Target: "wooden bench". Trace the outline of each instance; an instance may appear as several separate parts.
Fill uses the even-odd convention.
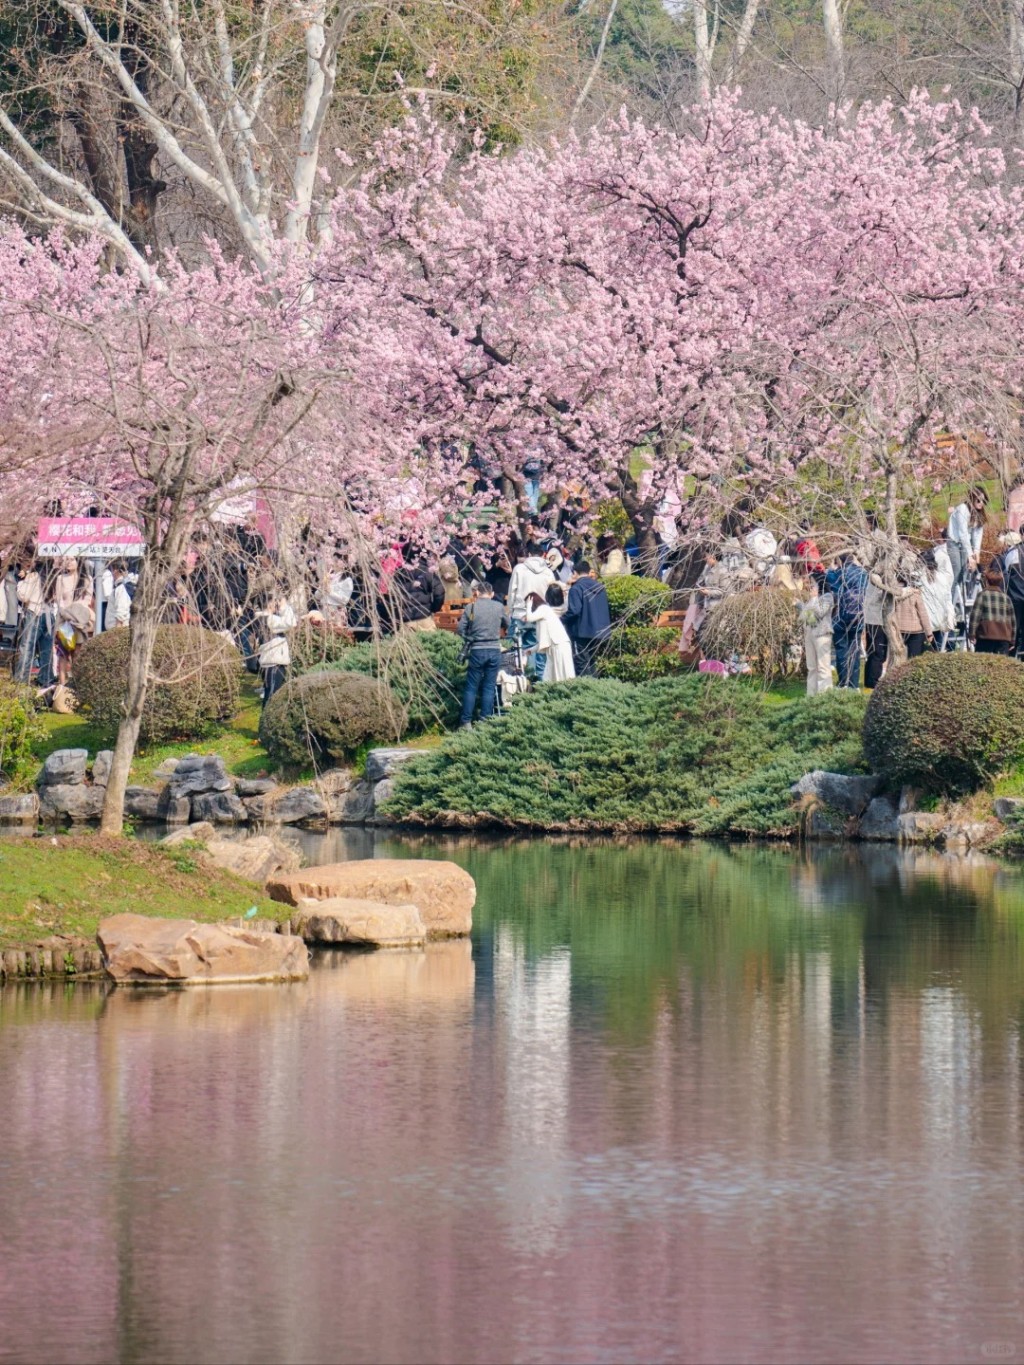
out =
[[[669,628],[682,630],[686,615],[686,610],[671,609],[660,614],[655,621],[655,627],[665,629]]]

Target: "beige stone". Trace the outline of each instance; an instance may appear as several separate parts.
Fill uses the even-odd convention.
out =
[[[293,924],[307,943],[328,944],[357,944],[380,947],[413,947],[422,945],[426,938],[426,930],[418,908],[414,905],[394,905],[363,899],[337,897],[326,900],[315,900],[300,898]]]
[[[418,908],[429,938],[461,936],[470,933],[476,892],[475,883],[468,873],[452,862],[420,859],[369,859],[309,868],[272,878],[266,886],[272,899],[295,906],[303,898],[321,901],[338,897],[368,900],[393,905],[414,905]]]
[[[166,847],[174,847],[186,842],[204,843],[208,840],[216,837],[216,830],[212,823],[202,821],[190,824],[177,829],[160,840],[160,845]]]
[[[299,851],[279,838],[260,834],[241,841],[215,837],[205,839],[205,850],[202,856],[203,861],[262,885],[272,876],[280,872],[291,872],[298,868],[300,862]]]
[[[305,979],[309,973],[308,952],[301,938],[256,929],[120,914],[101,921],[97,933],[106,972],[118,982],[161,984],[215,983]]]

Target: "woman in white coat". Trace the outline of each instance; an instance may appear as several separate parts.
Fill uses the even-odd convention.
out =
[[[557,610],[564,602],[564,591],[559,584],[550,584],[546,591],[546,599],[542,599],[536,592],[530,593],[526,602],[526,623],[537,626],[537,652],[545,654],[546,662],[542,676],[543,682],[554,682],[575,679],[575,672],[571,641]]]
[[[935,650],[941,652],[945,651],[949,634],[955,630],[956,625],[953,601],[954,571],[945,545],[940,543],[933,548],[924,551],[921,556],[923,570],[916,582],[920,590],[932,628]]]

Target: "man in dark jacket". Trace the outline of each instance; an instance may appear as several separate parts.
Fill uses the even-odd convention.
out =
[[[497,678],[501,662],[500,640],[502,630],[508,630],[510,622],[503,605],[495,600],[493,586],[486,581],[473,584],[474,598],[465,608],[456,630],[468,648],[468,668],[459,727],[471,725],[479,694],[481,721],[492,716],[495,706]]]
[[[596,656],[603,642],[607,640],[610,632],[610,612],[607,594],[604,584],[593,576],[590,564],[583,560],[578,567],[579,575],[570,588],[563,622],[573,642],[577,676],[594,676]]]
[[[419,630],[430,630],[435,628],[433,614],[442,608],[445,598],[444,584],[440,577],[424,560],[414,561],[407,546],[407,562],[394,573],[389,591],[392,607],[392,620],[396,629],[402,627]]]
[[[824,591],[832,594],[835,605],[833,617],[833,638],[839,687],[855,689],[860,686],[861,658],[861,641],[864,630],[864,600],[869,582],[867,571],[855,562],[851,554],[844,553],[839,556],[837,564],[824,575]]]

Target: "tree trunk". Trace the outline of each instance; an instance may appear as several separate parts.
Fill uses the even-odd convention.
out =
[[[127,685],[124,716],[119,724],[101,817],[100,832],[107,835],[120,835],[123,830],[125,794],[139,736],[160,612],[169,575],[157,568],[148,560],[143,560],[131,615]]]
[[[1014,105],[1013,112],[1015,125],[1019,125],[1022,114],[1022,102],[1024,102],[1024,0],[1009,0],[1009,30],[1010,66]]]
[[[827,94],[830,105],[836,105],[841,102],[845,86],[845,64],[843,26],[839,0],[823,0],[823,15],[826,49],[826,60]]]
[[[707,8],[707,0],[693,0],[692,8],[693,12],[695,41],[695,61],[700,97],[703,102],[710,100],[712,88],[712,61],[714,46],[714,37],[709,28]]]

